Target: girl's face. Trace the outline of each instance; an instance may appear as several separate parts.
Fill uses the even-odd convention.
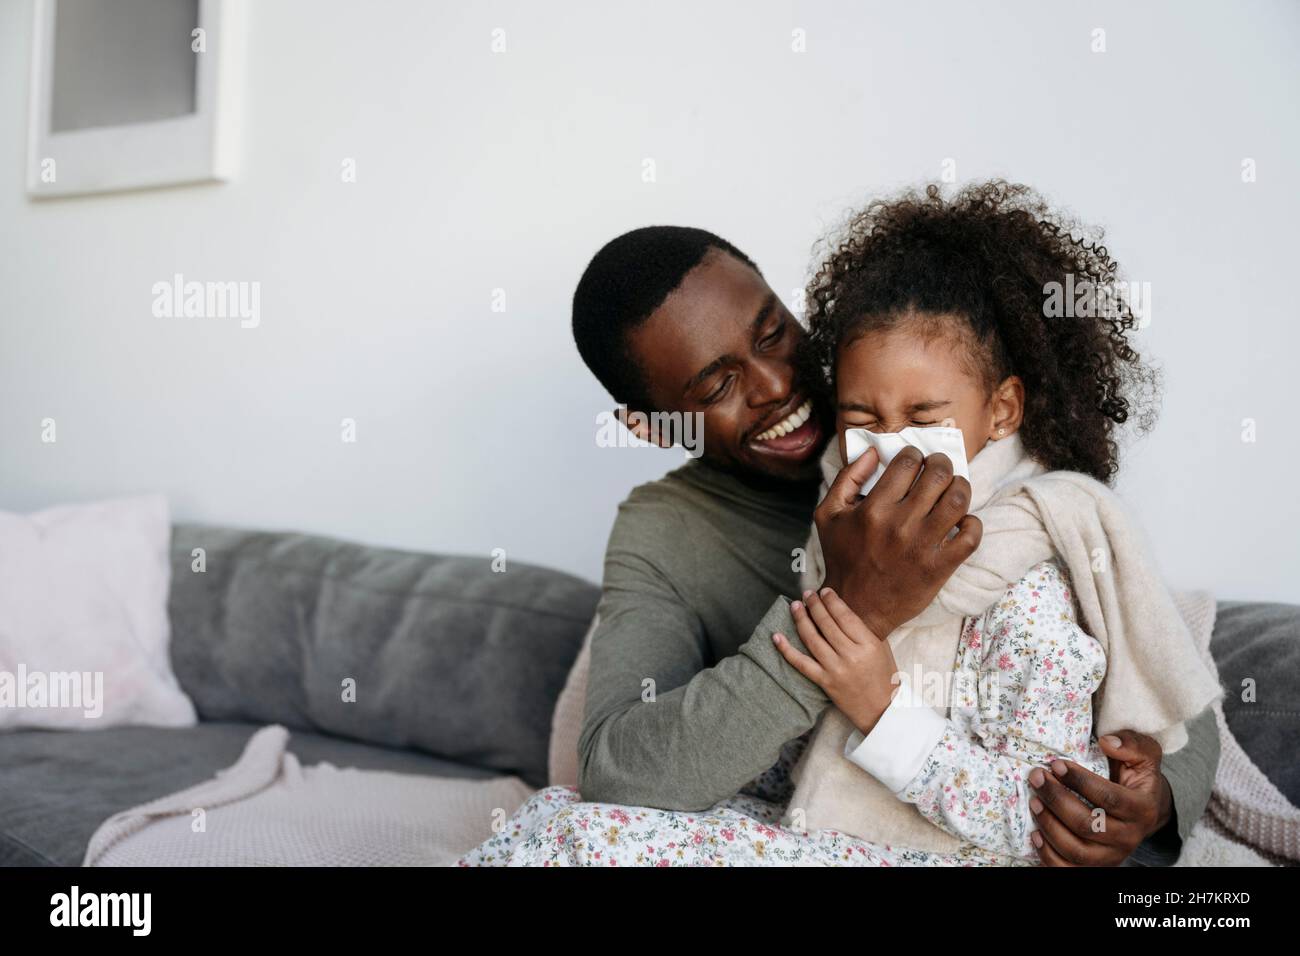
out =
[[[845,452],[844,431],[849,428],[865,428],[874,432],[895,432],[907,427],[949,426],[961,429],[968,461],[974,458],[989,440],[1009,437],[1019,426],[1023,410],[1023,384],[1012,375],[990,392],[982,379],[974,373],[959,336],[932,333],[933,324],[903,321],[891,328],[869,332],[839,349],[836,368],[837,433],[842,458]],[[956,322],[963,321],[958,317],[936,317]]]

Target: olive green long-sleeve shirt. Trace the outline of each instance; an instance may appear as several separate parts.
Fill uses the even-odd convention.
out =
[[[771,642],[772,632],[781,631],[801,650],[786,597],[798,593],[798,569],[817,498],[817,484],[761,488],[695,459],[658,480],[638,487],[622,503],[607,547],[599,626],[592,640],[590,673],[579,753],[579,787],[586,800],[700,811],[729,796],[776,763],[783,744],[809,731],[829,701],[823,691],[789,665]],[[1176,826],[1145,843],[1134,858],[1145,863],[1170,863],[1207,804],[1218,759],[1218,738],[1213,716],[1208,711],[1188,724],[1189,744],[1164,759],[1163,768],[1174,795]]]

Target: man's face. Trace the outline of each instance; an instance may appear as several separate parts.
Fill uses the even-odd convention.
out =
[[[824,445],[826,427],[823,409],[813,408],[806,392],[796,384],[793,356],[803,330],[758,273],[743,262],[719,250],[712,250],[648,319],[629,334],[629,347],[645,374],[648,396],[659,411],[703,414],[703,458],[720,467],[789,481],[817,476],[816,458]]]

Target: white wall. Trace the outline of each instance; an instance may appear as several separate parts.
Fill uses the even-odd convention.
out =
[[[598,578],[607,529],[626,490],[682,460],[674,453],[596,448],[594,417],[609,401],[580,363],[568,333],[570,293],[590,254],[618,231],[653,222],[705,225],[747,249],[783,295],[804,284],[812,242],[849,207],[878,190],[937,176],[949,156],[962,180],[1000,174],[1030,183],[1108,230],[1111,245],[1134,278],[1153,283],[1154,320],[1141,341],[1166,367],[1166,405],[1159,429],[1131,454],[1120,488],[1137,507],[1174,585],[1214,587],[1221,596],[1300,600],[1300,496],[1296,491],[1297,224],[1300,220],[1300,7],[1292,2],[1055,4],[696,3],[612,4],[456,3],[259,0],[250,9],[242,173],[233,184],[30,203],[22,188],[32,2],[3,0],[0,20],[0,508],[28,511],[60,501],[162,489],[181,519],[308,530],[415,549],[506,553]],[[151,285],[178,272],[192,279],[261,282],[262,323],[153,318]],[[340,442],[341,418],[358,420],[358,443]],[[40,442],[40,419],[57,420],[58,443]],[[339,181],[343,158],[356,158],[358,183]],[[1256,159],[1258,182],[1241,183],[1242,158]],[[507,53],[490,53],[491,30],[506,30]],[[1093,28],[1106,29],[1106,53],[1090,52]],[[658,182],[641,182],[643,158],[657,161]],[[807,53],[791,52],[792,29],[806,30]],[[490,310],[494,288],[506,289],[506,313]],[[1242,419],[1256,420],[1257,442],[1242,442]]]

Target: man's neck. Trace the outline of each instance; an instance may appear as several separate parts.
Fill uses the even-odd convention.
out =
[[[705,459],[700,459],[702,466],[729,477],[745,487],[761,494],[768,494],[801,497],[810,493],[815,493],[820,483],[818,474],[814,467],[808,475],[789,478],[715,463]]]

